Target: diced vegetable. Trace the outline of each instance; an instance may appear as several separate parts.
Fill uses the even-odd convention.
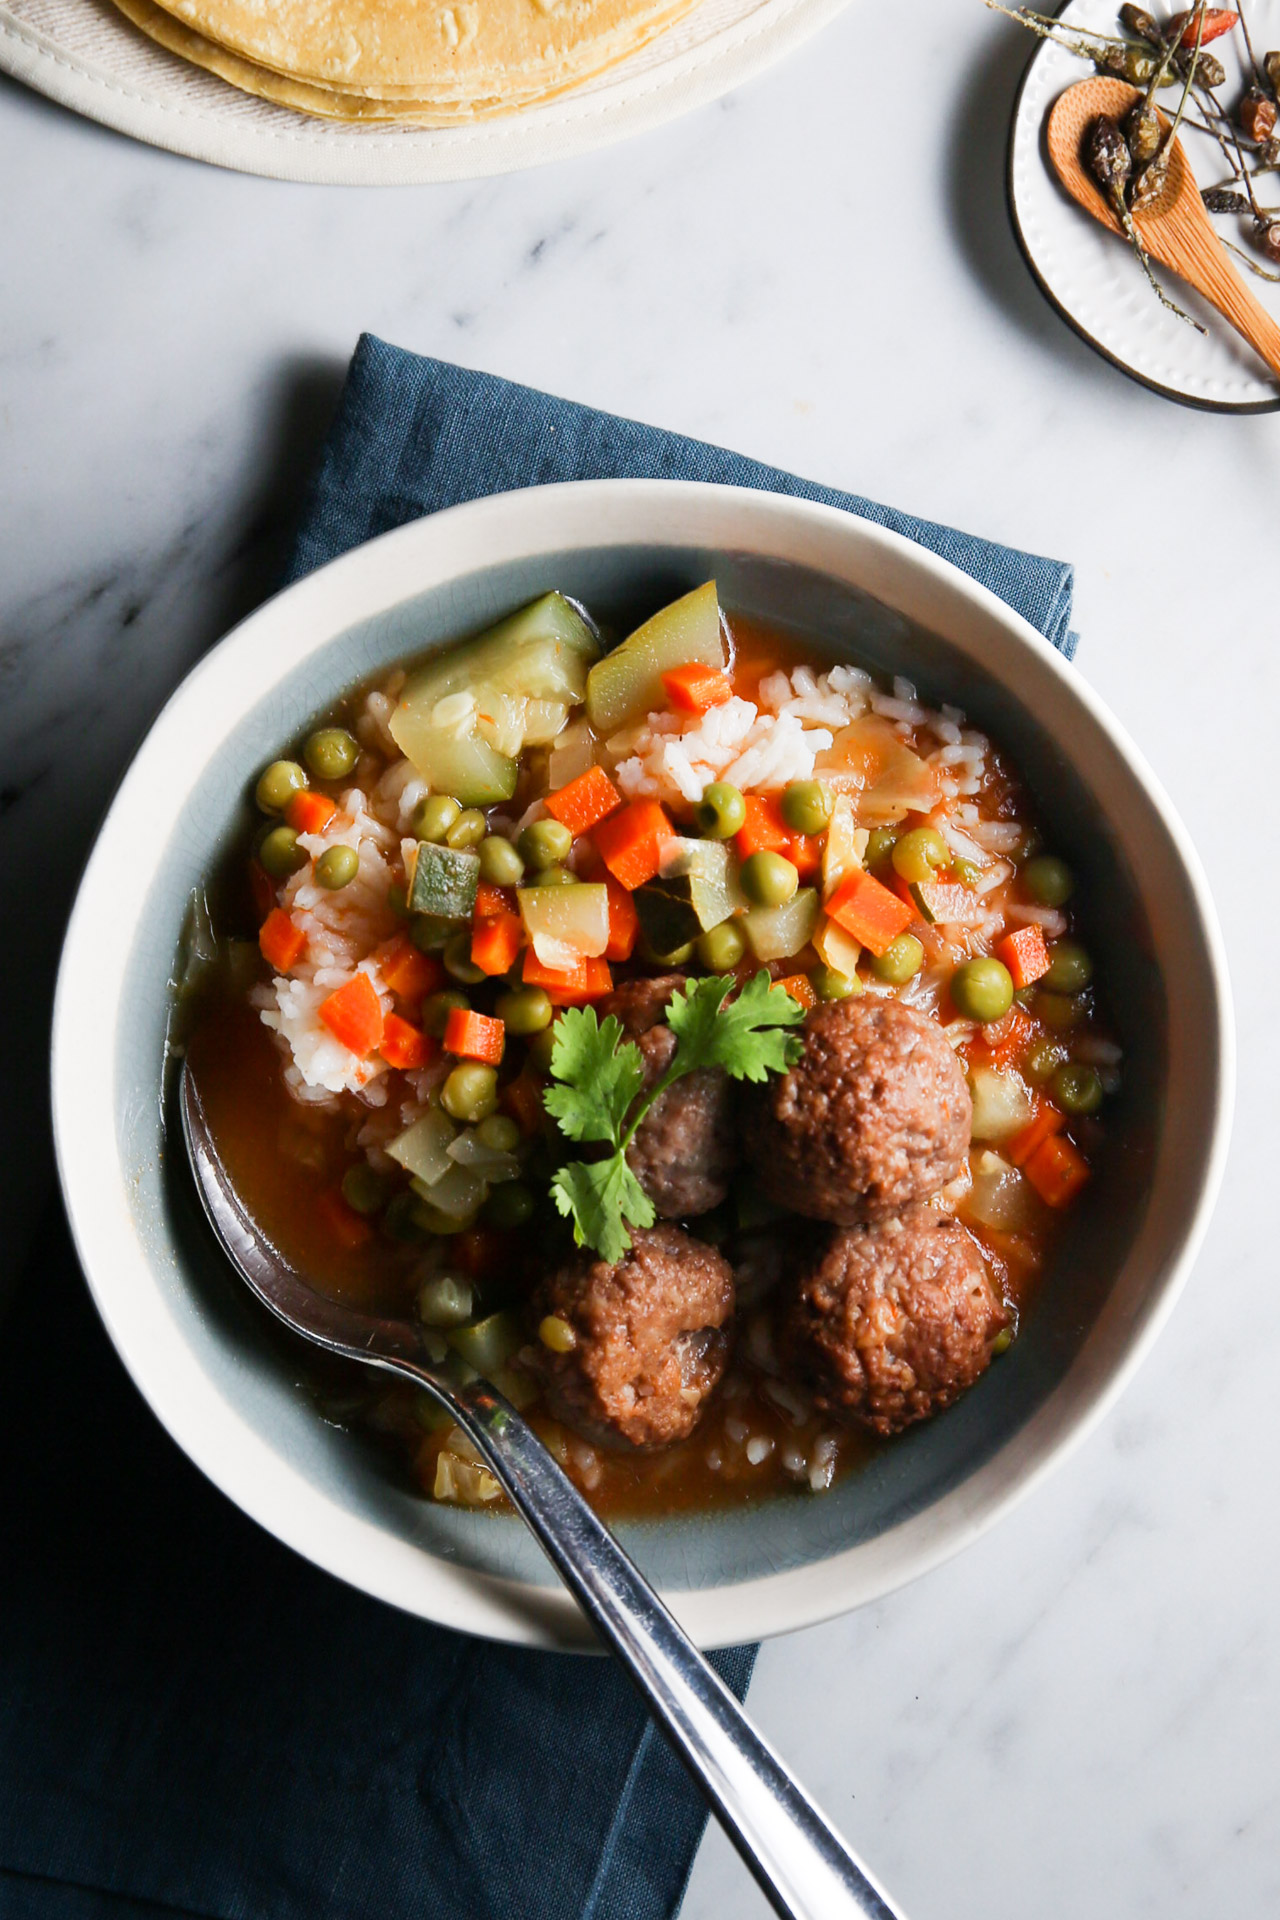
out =
[[[983,924],[988,910],[979,896],[960,884],[928,881],[908,883],[909,898],[927,924],[955,925],[962,927],[977,927]]]
[[[1003,1232],[1025,1231],[1035,1226],[1039,1203],[1021,1173],[997,1153],[988,1149],[975,1154],[972,1163],[972,1187],[960,1206],[963,1215],[977,1224]]]
[[[639,921],[632,895],[609,874],[605,880],[608,903],[608,939],[605,949],[605,960],[612,962],[624,961],[630,957],[639,935]]]
[[[663,672],[695,663],[723,669],[725,653],[715,581],[709,582],[664,608],[591,669],[587,681],[587,713],[593,727],[606,737],[663,705]]]
[[[818,894],[814,888],[802,888],[782,906],[753,908],[742,916],[741,924],[751,950],[759,961],[769,961],[789,958],[809,943],[816,928],[819,910]]]
[[[804,1008],[808,1010],[817,1004],[818,997],[808,976],[802,972],[781,978],[774,982],[774,989],[785,991]]]
[[[409,1071],[416,1070],[428,1064],[436,1050],[436,1042],[398,1014],[392,1013],[385,1017],[380,1051],[383,1058],[391,1068]]]
[[[490,1378],[494,1370],[507,1364],[526,1342],[520,1322],[513,1312],[496,1312],[469,1326],[454,1329],[447,1336],[450,1346],[483,1377]]]
[[[849,874],[826,904],[826,912],[875,956],[883,954],[894,939],[909,926],[914,916],[913,909],[867,872],[857,869]]]
[[[438,791],[455,796],[462,805],[483,807],[500,804],[513,796],[518,778],[518,757],[501,754],[475,732],[459,732],[456,727],[433,727],[421,722],[412,732],[402,729],[412,742],[412,750],[396,737],[417,771]]]
[[[1025,1175],[1042,1199],[1051,1207],[1060,1208],[1067,1206],[1089,1178],[1089,1167],[1072,1143],[1061,1134],[1055,1134],[1040,1143],[1025,1164]]]
[[[287,824],[297,833],[320,834],[336,811],[335,802],[326,796],[308,789],[294,793],[283,812]]]
[[[867,827],[896,823],[908,811],[929,813],[937,801],[937,781],[932,769],[901,740],[891,723],[877,715],[865,715],[837,733],[832,747],[818,755],[814,775],[828,786],[858,794],[857,811],[861,823]]]
[[[502,1059],[505,1042],[504,1022],[468,1009],[452,1008],[447,1018],[443,1039],[444,1049],[451,1054],[492,1066],[498,1065]]]
[[[443,1273],[434,1275],[423,1282],[418,1292],[416,1304],[419,1317],[426,1326],[445,1328],[465,1324],[471,1317],[473,1309],[473,1289],[467,1281],[457,1274]]]
[[[734,837],[739,860],[745,861],[758,852],[778,852],[793,863],[801,877],[816,877],[821,863],[820,839],[795,831],[784,819],[779,794],[756,794],[744,796],[745,821]]]
[[[435,1470],[431,1488],[432,1496],[437,1502],[460,1505],[466,1507],[479,1507],[497,1500],[501,1494],[501,1486],[486,1466],[462,1458],[450,1450],[443,1449],[435,1456]]]
[[[435,956],[421,952],[405,934],[399,934],[374,952],[372,957],[386,986],[400,999],[418,1002],[441,985],[445,976],[442,965]]]
[[[667,842],[663,850],[660,876],[635,892],[633,898],[646,939],[656,953],[670,953],[744,909],[749,902],[738,883],[730,850],[726,842],[676,838]]]
[[[388,1155],[426,1187],[430,1187],[447,1173],[452,1165],[447,1150],[456,1135],[457,1129],[447,1115],[439,1108],[432,1107],[391,1142],[386,1149]]]
[[[611,874],[623,886],[631,892],[655,877],[660,871],[664,848],[676,832],[663,808],[656,801],[640,800],[631,803],[602,822],[593,830],[592,839]]]
[[[524,943],[524,930],[520,916],[515,912],[503,911],[495,914],[478,915],[473,926],[470,947],[470,961],[485,976],[497,977],[510,971]]]
[[[1028,1045],[1034,1024],[1020,1007],[1014,1007],[994,1029],[989,1027],[983,1036],[993,1065],[1001,1068],[1018,1059]]]
[[[835,796],[822,854],[821,888],[824,899],[833,894],[850,872],[861,867],[869,835],[867,830],[856,827],[852,803],[848,795],[843,793]]]
[[[545,805],[549,814],[567,827],[575,837],[584,833],[622,806],[622,797],[602,767],[594,765],[559,790],[546,794]]]
[[[383,1034],[384,1020],[381,1001],[367,973],[357,972],[352,979],[329,995],[317,1008],[317,1016],[338,1042],[359,1058],[366,1058],[380,1046]]]
[[[832,970],[853,979],[862,950],[860,944],[838,923],[822,914],[812,937],[812,943],[821,958]]]
[[[457,850],[423,841],[418,847],[408,894],[408,908],[411,913],[426,913],[449,919],[470,919],[475,907],[480,865],[479,856],[470,850]]]
[[[516,1179],[520,1172],[520,1164],[514,1153],[485,1145],[476,1128],[465,1128],[448,1148],[449,1157],[456,1163],[478,1173],[491,1185]],[[516,1131],[513,1121],[503,1120]]]
[[[421,1197],[448,1221],[464,1221],[472,1219],[483,1203],[487,1192],[486,1182],[478,1172],[449,1161],[446,1171],[426,1186],[415,1180],[412,1184]]]
[[[529,1138],[541,1131],[545,1111],[538,1082],[528,1071],[524,1071],[502,1090],[501,1099],[503,1110],[513,1118],[524,1137]]]
[[[538,960],[533,948],[526,950],[523,966],[523,980],[526,985],[543,987],[555,1007],[584,1005],[612,990],[612,974],[607,961],[602,958],[586,958],[574,969],[557,969],[548,967]]]
[[[585,718],[572,721],[558,736],[548,759],[548,782],[553,787],[565,786],[593,764],[595,747],[592,732]]]
[[[1043,1142],[1065,1127],[1065,1115],[1049,1101],[1042,1101],[1031,1121],[1008,1145],[1008,1157],[1015,1166],[1023,1168]]]
[[[972,1137],[977,1140],[1002,1142],[1020,1134],[1031,1122],[1034,1112],[1033,1096],[1021,1076],[1014,1072],[1002,1072],[987,1066],[973,1066],[969,1078],[973,1107]]]
[[[307,938],[283,909],[275,907],[268,915],[259,932],[259,946],[263,956],[276,974],[288,974],[306,952]]]
[[[1051,964],[1042,929],[1033,923],[1007,935],[995,948],[996,955],[1009,970],[1015,989],[1022,989],[1032,984],[1049,971]]]
[[[539,886],[518,889],[517,899],[524,926],[537,956],[545,965],[569,970],[581,959],[603,955],[609,941],[609,910],[607,889],[603,883],[561,887]]]
[[[339,1190],[328,1190],[321,1194],[315,1204],[321,1223],[331,1237],[346,1250],[352,1251],[367,1243],[373,1237],[373,1229],[367,1220],[348,1204]]]
[[[691,663],[664,672],[661,677],[668,702],[673,709],[687,713],[702,714],[732,698],[733,688],[728,675],[720,668],[698,663]]]

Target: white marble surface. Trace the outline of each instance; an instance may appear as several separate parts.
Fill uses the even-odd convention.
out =
[[[39,1003],[91,821],[149,714],[187,665],[263,591],[342,365],[360,329],[730,444],[793,469],[1077,563],[1080,667],[1136,734],[1186,815],[1210,869],[1236,970],[1243,1074],[1233,1162],[1214,1230],[1185,1303],[1118,1412],[1036,1499],[950,1569],[856,1617],[764,1649],[751,1702],[764,1726],[918,1920],[1263,1918],[1280,1911],[1280,1637],[1276,1632],[1280,1323],[1270,1225],[1276,1137],[1276,539],[1280,420],[1200,416],[1146,394],[1092,355],[1042,303],[1011,242],[1002,199],[1003,140],[1023,44],[973,0],[855,1],[840,25],[768,79],[660,134],[562,168],[471,187],[382,192],[291,187],[225,175],[137,147],[0,86],[0,690],[3,913],[23,985],[4,999],[12,1057],[43,1073]],[[715,1832],[696,1865],[685,1920],[755,1920],[766,1908]],[[11,1249],[49,1178],[39,1134],[8,1102],[3,1221]]]

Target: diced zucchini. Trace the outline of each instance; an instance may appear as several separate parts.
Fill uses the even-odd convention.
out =
[[[589,769],[595,758],[594,738],[585,720],[580,719],[571,723],[557,738],[549,758],[548,771],[548,787],[553,790],[565,785]]]
[[[468,1326],[454,1329],[447,1334],[450,1346],[483,1377],[492,1378],[493,1371],[508,1364],[526,1341],[519,1320],[513,1312],[500,1311]]]
[[[447,1115],[439,1108],[431,1108],[390,1143],[385,1151],[428,1189],[455,1165],[447,1151],[455,1136],[456,1128]]]
[[[583,958],[603,955],[609,939],[608,892],[602,883],[557,887],[523,887],[517,890],[518,905],[537,958],[547,967],[566,969]]]
[[[430,1205],[449,1221],[467,1220],[477,1212],[487,1196],[487,1183],[479,1173],[450,1160],[447,1171],[431,1183],[425,1195]]]
[[[607,735],[665,705],[662,673],[693,662],[723,669],[725,654],[716,586],[712,580],[661,610],[589,671],[586,694],[588,717],[597,732]]]
[[[518,773],[517,759],[499,753],[475,732],[463,734],[432,726],[427,719],[408,719],[398,732],[394,715],[390,729],[404,753],[433,791],[450,794],[464,806],[486,806],[499,804],[511,798],[515,790]]]
[[[800,951],[812,938],[817,926],[819,904],[817,890],[803,887],[784,905],[771,908],[755,907],[742,916],[742,927],[752,951],[758,960],[767,961],[789,958]]]
[[[633,892],[632,899],[644,938],[652,952],[659,957],[675,954],[698,936],[702,929],[696,912],[690,902],[669,891],[659,883],[649,883]]]
[[[923,919],[929,924],[959,925],[965,927],[981,927],[986,917],[986,910],[981,899],[970,889],[956,883],[914,882],[910,884],[910,893]]]
[[[480,870],[479,856],[473,852],[425,842],[419,845],[408,895],[408,910],[412,913],[425,913],[446,919],[461,920],[469,918],[474,910]]]
[[[696,916],[697,926],[689,938],[720,924],[734,913],[745,910],[749,904],[737,881],[736,865],[730,846],[722,841],[676,838],[666,843],[663,852],[660,876],[652,885],[676,900],[687,902]]]
[[[471,1126],[462,1130],[448,1148],[449,1158],[455,1163],[475,1172],[491,1185],[517,1178],[521,1170],[520,1162],[515,1154],[485,1146]]]
[[[990,1067],[976,1066],[970,1072],[969,1081],[973,1104],[973,1140],[1000,1142],[1014,1137],[1028,1125],[1034,1114],[1034,1101],[1026,1084],[1018,1073],[1010,1071],[1002,1072]]]

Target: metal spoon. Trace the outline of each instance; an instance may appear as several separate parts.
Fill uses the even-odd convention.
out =
[[[605,1645],[622,1661],[774,1908],[788,1920],[905,1920],[762,1738],[736,1701],[518,1412],[483,1380],[459,1390],[428,1358],[416,1324],[354,1311],[316,1292],[264,1243],[220,1160],[191,1070],[183,1065],[179,1097],[184,1138],[202,1201],[215,1233],[236,1269],[265,1306],[297,1334],[334,1353],[409,1378],[436,1398],[474,1443]]]

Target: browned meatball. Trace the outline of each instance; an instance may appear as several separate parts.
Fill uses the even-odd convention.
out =
[[[584,1251],[541,1281],[529,1304],[537,1363],[550,1409],[565,1422],[603,1442],[642,1448],[661,1447],[688,1437],[725,1370],[729,1341],[725,1328],[734,1308],[732,1269],[716,1250],[669,1225],[634,1231],[632,1248],[613,1266]],[[535,1334],[547,1314],[566,1322],[577,1338],[570,1352],[552,1352]]]
[[[813,1390],[818,1407],[888,1436],[949,1406],[988,1366],[995,1340],[1009,1319],[974,1240],[955,1220],[930,1208],[918,1205],[902,1216],[871,1225],[835,1230],[813,1265],[799,1279],[783,1317],[781,1351]]]
[[[738,1155],[732,1091],[728,1077],[719,1069],[702,1069],[675,1083],[658,1099],[640,1127],[627,1155],[633,1170],[661,1218],[690,1218],[711,1210],[725,1200]],[[662,1019],[671,994],[686,983],[680,974],[631,979],[597,1004],[601,1019],[613,1013],[640,1049],[645,1065],[645,1086],[651,1086],[669,1064],[676,1047],[676,1039]]]
[[[746,1105],[745,1144],[765,1196],[805,1216],[846,1224],[889,1216],[935,1192],[961,1172],[971,1139],[972,1105],[963,1068],[937,1022],[893,998],[867,995],[818,1006],[806,1016],[804,1057],[792,1070],[752,1091]]]

